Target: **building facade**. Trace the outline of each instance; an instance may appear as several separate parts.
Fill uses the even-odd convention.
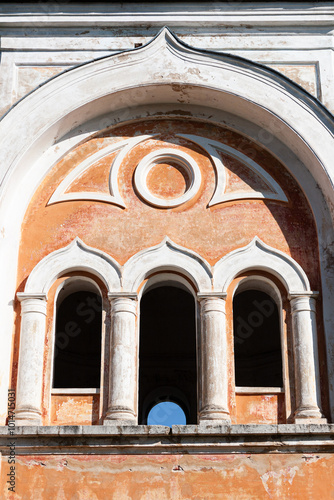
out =
[[[1,493],[3,498],[102,499],[329,498],[333,495],[334,337],[333,115],[333,45],[334,3],[170,3],[160,4],[57,4],[1,4],[1,191],[1,342],[0,389]],[[179,405],[187,424],[168,427],[168,410],[161,411],[157,425],[150,425],[150,410],[167,401]]]

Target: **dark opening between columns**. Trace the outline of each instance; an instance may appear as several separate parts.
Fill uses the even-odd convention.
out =
[[[162,286],[150,290],[142,296],[140,307],[140,342],[139,365],[139,423],[146,424],[148,414],[152,407],[161,401],[171,401],[179,405],[185,413],[187,424],[197,424],[197,381],[196,358],[196,329],[195,302],[193,297],[189,292],[174,286]]]
[[[274,300],[266,293],[256,290],[247,290],[235,295],[233,302],[234,353],[235,357],[235,385],[247,387],[283,387],[280,323],[278,309]]]
[[[56,323],[53,388],[100,388],[101,357],[101,337],[102,311],[101,298],[97,293],[81,291],[70,294],[64,299],[57,308]]]

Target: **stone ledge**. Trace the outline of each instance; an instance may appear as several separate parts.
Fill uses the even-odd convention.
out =
[[[87,425],[64,425],[60,426],[18,426],[9,430],[14,433],[11,435],[7,426],[0,426],[0,436],[10,436],[12,437],[25,435],[26,436],[98,436],[144,436],[155,435],[160,436],[169,435],[171,431],[170,427],[156,425],[152,426],[142,425],[110,425],[106,426],[102,425],[91,426]]]
[[[27,426],[11,428],[11,435],[6,426],[0,427],[0,452],[7,456],[10,448],[9,443],[15,442],[15,450],[17,455],[52,454],[75,454],[80,455],[95,454],[118,455],[141,454],[190,454],[213,453],[217,454],[246,453],[334,453],[334,424],[316,425],[311,424],[299,425],[294,424],[278,425],[216,425],[207,423],[203,425],[175,426],[171,429],[165,426],[115,426],[111,425],[85,426],[76,425],[60,426]]]
[[[152,425],[110,425],[106,426],[102,425],[91,426],[85,425],[38,426],[18,426],[9,430],[7,426],[0,426],[0,436],[45,436],[126,436],[196,436],[208,436],[213,435],[217,436],[270,435],[291,435],[312,434],[316,435],[323,434],[334,434],[334,424],[281,424],[277,425],[273,424],[246,424],[230,425],[220,424],[218,425],[208,423],[197,425],[173,425],[172,429],[166,426]]]

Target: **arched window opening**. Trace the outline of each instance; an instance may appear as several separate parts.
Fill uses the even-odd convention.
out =
[[[235,295],[233,302],[233,319],[235,366],[235,385],[243,387],[283,387],[281,340],[279,311],[276,303],[271,296],[260,290],[245,290]]]
[[[102,315],[102,304],[100,295],[94,292],[79,290],[64,297],[57,305],[55,339],[53,388],[100,388],[101,359],[101,337]]]
[[[152,407],[148,414],[147,421],[147,425],[162,425],[172,427],[172,425],[186,425],[186,417],[185,413],[179,405],[171,401],[164,401],[156,404]]]
[[[182,401],[187,424],[197,424],[197,381],[196,358],[196,331],[195,302],[193,296],[187,291],[177,286],[161,286],[150,290],[142,296],[140,310],[140,340],[139,363],[139,419],[141,424],[146,424],[150,409],[157,403],[164,401]]]

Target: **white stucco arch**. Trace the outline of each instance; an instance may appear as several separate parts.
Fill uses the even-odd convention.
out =
[[[97,249],[92,248],[82,242],[79,238],[75,238],[68,246],[59,249],[51,253],[42,259],[35,267],[30,274],[26,284],[24,293],[31,294],[47,294],[51,286],[56,279],[66,272],[81,271],[86,271],[100,278],[106,286],[108,292],[115,291],[119,291],[121,286],[120,273],[120,267],[117,262],[105,253]]]
[[[136,292],[144,280],[150,275],[156,272],[175,271],[188,277],[194,284],[198,292],[209,292],[212,288],[212,277],[211,266],[202,258],[194,252],[176,244],[167,237],[158,245],[139,252],[127,261],[123,269],[122,276],[123,290],[127,292]]]
[[[94,125],[98,130],[114,123],[131,119],[141,113],[136,108],[149,109],[169,107],[188,109],[191,116],[216,116],[218,122],[223,114],[232,116],[237,129],[270,150],[281,159],[296,178],[306,195],[312,208],[317,224],[321,262],[324,303],[324,314],[332,410],[334,417],[334,324],[331,306],[334,295],[334,271],[331,262],[334,245],[334,237],[332,216],[334,175],[332,160],[334,153],[333,118],[319,102],[302,89],[274,71],[237,57],[193,49],[185,45],[165,29],[152,42],[141,48],[97,60],[61,74],[24,98],[6,114],[0,123],[0,161],[1,175],[0,238],[1,282],[5,284],[0,292],[2,325],[1,340],[2,351],[0,377],[3,381],[0,391],[0,419],[5,419],[9,371],[17,260],[22,219],[33,194],[42,179],[62,154],[89,135]],[[249,129],[244,124],[253,124]]]
[[[309,281],[304,271],[298,263],[292,258],[286,254],[275,249],[264,243],[257,236],[246,246],[235,250],[225,256],[216,263],[213,274],[214,278],[214,289],[226,293],[229,286],[233,279],[243,272],[251,270],[258,271],[266,271],[275,276],[282,282],[288,294],[306,293],[311,291]]]

